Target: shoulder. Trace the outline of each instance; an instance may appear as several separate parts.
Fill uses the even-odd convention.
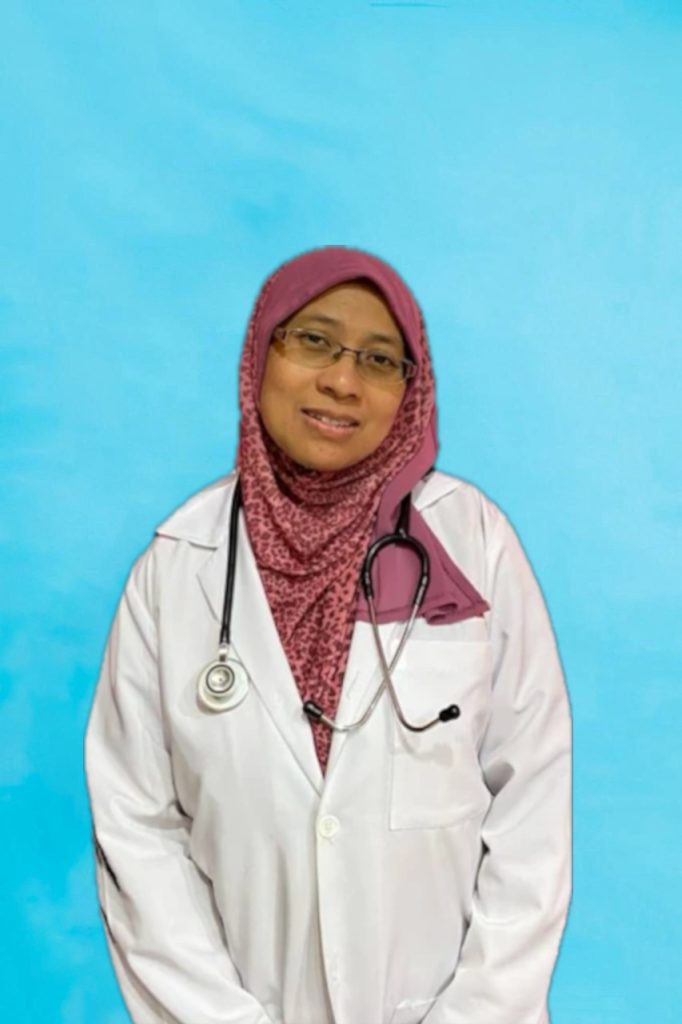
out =
[[[413,501],[416,508],[428,519],[436,520],[445,527],[463,532],[472,540],[474,536],[485,544],[507,519],[501,509],[483,490],[473,483],[462,478],[434,469],[418,484],[413,493]]]
[[[508,608],[512,618],[522,600],[538,601],[539,585],[521,540],[504,511],[481,488],[470,482],[445,473],[435,472],[424,483],[420,494],[415,496],[414,503],[445,549],[494,608],[500,609],[500,595],[505,592],[508,596],[501,605]]]
[[[156,527],[151,541],[134,562],[125,588],[134,598],[137,593],[149,610],[157,609],[159,603],[160,591],[173,576],[184,578],[191,572],[196,572],[201,565],[222,544],[228,529],[230,500],[236,476],[234,471],[197,491],[184,501]]]
[[[233,471],[194,493],[155,528],[155,536],[178,540],[183,540],[202,547],[215,548],[219,546],[226,534],[228,526],[229,504],[237,473]]]
[[[451,559],[478,591],[491,605],[498,549],[504,542],[504,525],[507,521],[499,506],[477,485],[460,477],[436,470],[423,479],[413,493],[413,504]]]

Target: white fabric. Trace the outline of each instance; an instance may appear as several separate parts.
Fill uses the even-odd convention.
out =
[[[111,955],[125,1001],[136,1024],[548,1024],[546,997],[570,899],[571,743],[570,712],[554,638],[541,593],[515,534],[500,510],[472,485],[436,471],[414,491],[414,502],[459,566],[492,607],[486,617],[435,628],[418,619],[393,678],[408,718],[423,721],[454,700],[462,716],[417,736],[399,726],[386,693],[366,726],[351,735],[335,734],[326,777],[322,777],[299,694],[282,650],[241,520],[233,621],[233,645],[253,680],[249,695],[235,710],[211,716],[196,705],[196,675],[216,652],[227,556],[227,529],[233,474],[200,492],[167,520],[132,569],[110,635],[86,737],[86,765],[96,841],[98,885]],[[380,677],[370,624],[355,627],[338,714],[340,721],[355,720],[364,709]],[[388,653],[395,648],[402,624],[379,628]]]

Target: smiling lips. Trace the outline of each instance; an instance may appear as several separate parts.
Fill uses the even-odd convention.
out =
[[[335,416],[316,409],[303,409],[302,411],[307,418],[313,421],[316,425],[317,429],[321,430],[328,434],[341,436],[350,433],[359,425],[357,420],[350,417],[345,417]]]

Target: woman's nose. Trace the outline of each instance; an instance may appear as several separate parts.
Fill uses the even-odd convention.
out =
[[[319,371],[317,377],[318,385],[324,389],[330,388],[338,394],[348,395],[353,394],[359,394],[362,388],[362,379],[358,371],[357,359],[353,352],[344,351],[335,362]]]

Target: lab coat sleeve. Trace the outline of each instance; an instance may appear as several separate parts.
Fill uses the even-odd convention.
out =
[[[476,882],[471,917],[453,979],[426,1016],[423,1024],[548,1024],[547,995],[568,910],[571,888],[571,725],[569,704],[553,632],[540,590],[517,537],[505,517],[497,510],[488,548],[490,624],[494,664],[491,714],[479,753],[481,771],[493,798],[482,826],[483,851]]]
[[[108,946],[120,988],[133,1024],[270,1024],[270,1020],[256,999],[243,988],[228,951],[209,880],[201,874],[188,853],[188,821],[177,800],[160,711],[156,630],[148,599],[152,589],[150,548],[133,567],[112,625],[86,733],[85,762],[94,831],[96,879]]]

